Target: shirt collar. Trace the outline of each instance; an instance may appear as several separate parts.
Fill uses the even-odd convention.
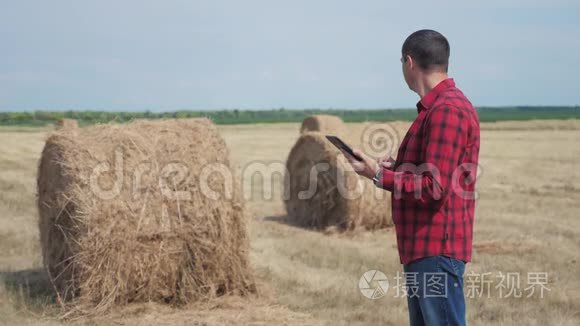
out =
[[[438,84],[428,93],[416,104],[418,112],[420,112],[425,109],[429,109],[434,103],[437,98],[442,91],[448,88],[456,86],[455,85],[454,81],[451,77],[442,81]]]

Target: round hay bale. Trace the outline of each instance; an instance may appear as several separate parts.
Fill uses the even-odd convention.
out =
[[[40,237],[44,263],[59,296],[75,308],[89,306],[92,312],[102,311],[114,305],[143,301],[186,303],[228,294],[244,295],[256,291],[253,275],[248,262],[248,240],[239,183],[231,174],[228,148],[215,126],[207,118],[157,121],[137,121],[124,125],[95,125],[77,132],[67,129],[56,131],[46,141],[38,171],[38,202]]]
[[[77,120],[73,119],[59,119],[55,124],[55,129],[59,130],[61,129],[70,128],[74,129],[79,127]]]
[[[392,225],[389,193],[374,186],[371,182],[361,179],[352,169],[341,153],[321,133],[311,132],[301,135],[290,152],[286,165],[286,173],[284,183],[285,188],[284,201],[290,221],[300,226],[321,229],[332,227],[337,227],[343,230],[352,230],[357,228],[372,229],[378,229]]]
[[[301,134],[307,132],[319,132],[327,134],[340,135],[344,134],[346,129],[344,123],[341,118],[333,115],[313,115],[305,118],[302,123],[300,131]]]

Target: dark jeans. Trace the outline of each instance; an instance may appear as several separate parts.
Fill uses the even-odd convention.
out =
[[[465,300],[463,290],[463,277],[466,265],[463,261],[443,256],[433,256],[414,261],[404,267],[408,306],[411,326],[425,325],[429,326],[446,325],[466,325],[465,308]]]

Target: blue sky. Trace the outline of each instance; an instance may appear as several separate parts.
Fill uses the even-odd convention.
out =
[[[419,97],[407,88],[402,77],[399,58],[401,44],[412,31],[425,28],[435,29],[447,36],[451,44],[450,75],[477,106],[520,105],[580,105],[580,2],[560,0],[544,1],[505,0],[471,1],[302,0],[282,1],[169,0],[29,1],[0,0],[0,110],[54,109],[155,110],[239,108],[243,109],[292,108],[382,108],[413,107]]]

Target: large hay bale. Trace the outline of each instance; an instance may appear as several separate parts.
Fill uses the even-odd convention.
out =
[[[202,300],[225,294],[245,294],[255,291],[254,279],[248,263],[248,243],[239,184],[234,178],[227,180],[230,166],[226,145],[215,126],[207,119],[137,121],[124,125],[99,125],[86,128],[80,132],[64,129],[53,133],[48,139],[42,154],[38,175],[38,200],[40,236],[44,262],[50,277],[60,297],[71,301],[70,306],[81,307],[87,305],[95,311],[104,310],[114,305],[137,301],[152,301],[183,303]]]
[[[322,229],[329,227],[337,227],[343,230],[350,230],[358,228],[375,229],[391,226],[390,194],[385,191],[374,186],[371,182],[361,179],[352,169],[341,153],[321,133],[312,132],[302,134],[292,149],[288,157],[286,165],[287,171],[284,182],[285,190],[284,199],[289,219],[297,225]]]
[[[70,129],[78,128],[79,126],[77,120],[73,119],[64,119],[64,118],[56,121],[55,125],[55,129],[59,130],[61,129],[72,128]]]
[[[302,123],[300,131],[301,134],[307,132],[319,132],[327,134],[342,135],[345,133],[345,127],[344,123],[341,118],[333,115],[313,115],[305,118]]]

